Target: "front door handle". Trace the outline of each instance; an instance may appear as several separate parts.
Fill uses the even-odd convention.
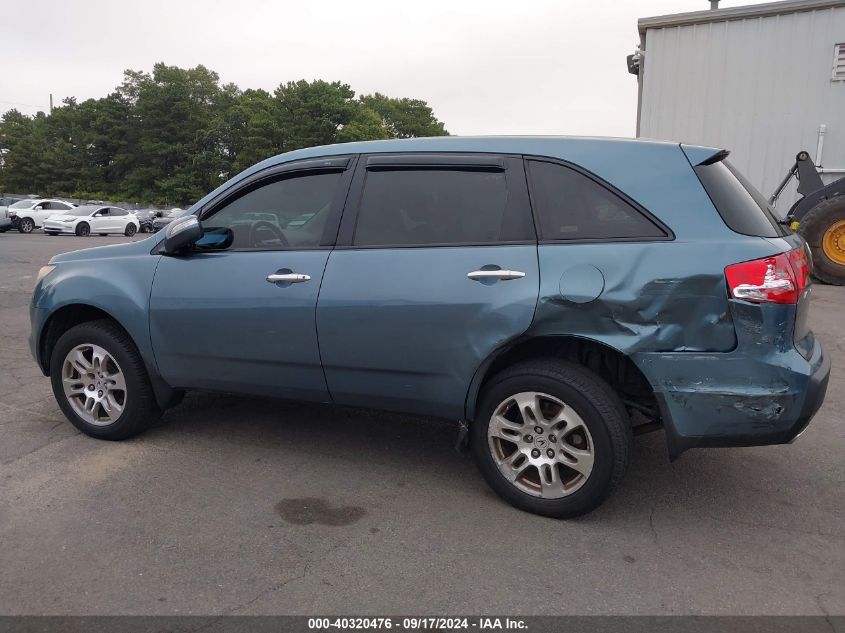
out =
[[[467,276],[470,280],[481,281],[488,279],[511,280],[525,277],[525,273],[520,271],[510,270],[494,269],[492,270],[477,270],[469,272]]]
[[[301,283],[309,281],[311,278],[308,274],[292,273],[275,273],[267,276],[266,281],[273,283],[285,282],[290,283]]]

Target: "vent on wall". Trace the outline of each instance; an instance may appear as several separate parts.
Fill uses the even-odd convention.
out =
[[[834,50],[834,56],[832,74],[832,80],[845,81],[845,43],[840,43],[835,45]]]

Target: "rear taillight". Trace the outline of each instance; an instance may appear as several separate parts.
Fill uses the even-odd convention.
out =
[[[790,304],[797,303],[809,281],[810,265],[804,248],[800,248],[778,255],[732,265],[724,269],[730,294],[734,298],[755,302]]]

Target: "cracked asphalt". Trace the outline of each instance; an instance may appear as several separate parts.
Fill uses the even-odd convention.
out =
[[[145,435],[117,444],[81,436],[63,417],[28,350],[28,305],[37,269],[55,253],[126,239],[0,234],[0,600],[0,614],[585,614],[845,614],[845,377],[845,288],[815,286],[811,323],[834,361],[827,401],[803,437],[789,446],[690,451],[674,464],[668,463],[662,432],[636,438],[632,463],[621,487],[600,509],[582,519],[564,522],[532,516],[506,506],[485,486],[469,458],[454,452],[455,426],[446,422],[381,413],[221,395],[191,395]]]

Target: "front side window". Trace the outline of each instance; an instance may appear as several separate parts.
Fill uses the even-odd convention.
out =
[[[263,249],[312,248],[319,246],[330,214],[333,200],[343,172],[331,172],[291,176],[262,185],[243,194],[203,219],[203,224],[206,229],[230,228],[234,235],[232,249]]]
[[[467,244],[484,244],[508,241],[519,241],[531,238],[521,227],[510,226],[508,206],[508,191],[504,170],[470,170],[426,168],[401,169],[369,170],[366,176],[353,241],[354,246],[405,246]]]
[[[545,240],[620,239],[655,238],[666,237],[666,232],[626,201],[604,186],[580,172],[559,164],[533,160],[527,162],[533,206],[539,223],[541,238]]]

